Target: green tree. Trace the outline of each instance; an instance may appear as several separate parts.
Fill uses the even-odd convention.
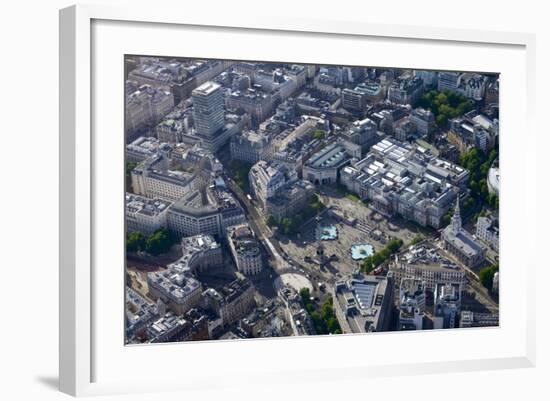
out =
[[[146,241],[146,239],[143,233],[136,231],[132,232],[127,235],[126,245],[126,248],[128,252],[134,252],[141,251],[145,249]]]
[[[399,251],[399,250],[403,244],[403,240],[394,238],[388,243],[384,248],[377,252],[371,255],[364,259],[361,265],[361,269],[368,274],[372,272],[376,268],[390,258],[391,255]]]
[[[145,248],[147,252],[153,255],[158,255],[169,251],[174,242],[173,237],[169,231],[165,228],[160,228],[147,238]]]
[[[499,270],[499,266],[498,263],[481,269],[479,275],[480,281],[484,287],[485,287],[489,290],[493,289],[492,288],[493,281],[494,275]]]
[[[310,293],[309,289],[304,287],[299,292],[302,302],[303,303],[305,304],[310,302]]]
[[[237,160],[233,160],[230,165],[233,176],[235,182],[243,191],[248,192],[249,188],[249,182],[248,175],[251,168],[252,164]]]
[[[318,129],[314,131],[313,136],[314,139],[322,139],[324,138],[326,134],[325,131],[321,130],[322,129]]]
[[[327,327],[329,332],[334,334],[338,334],[340,331],[340,326],[337,319],[333,316],[327,320]]]
[[[472,200],[475,204],[469,212],[470,214],[474,215],[480,211],[484,206],[493,209],[498,209],[498,196],[494,196],[488,191],[487,180],[487,175],[491,165],[498,156],[498,148],[491,150],[487,156],[480,149],[474,148],[460,155],[459,163],[469,171],[470,175],[468,186],[471,195],[474,199]]]
[[[266,224],[270,227],[273,227],[277,225],[277,221],[274,217],[273,215],[269,215],[266,220]]]
[[[437,91],[430,91],[423,95],[415,106],[429,109],[434,113],[437,125],[440,127],[445,127],[449,119],[454,118],[467,112],[473,108],[473,103],[467,98],[460,94],[448,91],[439,92]]]

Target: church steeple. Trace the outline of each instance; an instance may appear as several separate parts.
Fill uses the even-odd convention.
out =
[[[457,198],[455,210],[454,214],[451,220],[451,223],[453,232],[457,233],[461,230],[462,226],[462,222],[460,210],[460,197],[461,196],[457,195]]]

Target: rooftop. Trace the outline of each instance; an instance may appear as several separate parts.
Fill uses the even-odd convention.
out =
[[[443,234],[444,240],[452,244],[455,248],[460,249],[462,253],[470,257],[484,253],[484,249],[469,232],[463,229],[457,232],[454,232],[452,226],[450,225],[444,229]]]
[[[140,215],[149,216],[149,217],[158,215],[167,211],[172,204],[173,203],[159,198],[152,199],[130,193],[127,192],[125,197],[126,205],[125,203],[126,211],[126,215]]]
[[[307,160],[306,165],[313,168],[317,169],[332,168],[336,168],[344,164],[349,158],[344,147],[337,143],[333,143],[326,146],[318,152],[313,155]]]
[[[336,300],[345,317],[353,333],[377,331],[381,329],[384,323],[382,320],[386,303],[384,298],[390,296],[392,291],[391,286],[387,278],[382,276],[367,276],[360,274],[355,274],[346,280],[337,282],[335,285]]]
[[[193,96],[197,95],[206,96],[213,93],[217,90],[221,88],[221,86],[214,82],[210,81],[201,85],[195,89],[193,90],[192,94]]]

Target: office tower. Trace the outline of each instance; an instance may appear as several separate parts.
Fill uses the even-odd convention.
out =
[[[194,121],[197,134],[204,137],[213,137],[220,133],[224,125],[224,101],[221,86],[213,82],[209,81],[192,91],[192,95],[194,107]]]

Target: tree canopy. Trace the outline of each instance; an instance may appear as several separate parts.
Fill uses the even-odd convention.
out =
[[[154,232],[154,233],[147,237],[142,233],[138,231],[131,232],[127,234],[126,245],[127,252],[132,252],[145,251],[152,255],[158,255],[167,252],[175,242],[175,238],[169,230],[165,228],[160,228]]]
[[[460,155],[459,160],[460,165],[466,168],[470,172],[470,176],[468,185],[472,199],[469,204],[464,204],[464,209],[468,210],[470,207],[473,211],[477,206],[485,206],[497,210],[499,206],[498,195],[489,192],[487,182],[487,174],[492,164],[498,157],[498,150],[495,148],[486,154],[476,147]]]
[[[448,120],[462,115],[473,109],[473,104],[469,99],[462,95],[455,92],[447,91],[440,92],[435,90],[433,90],[424,94],[417,102],[416,107],[420,107],[431,110],[434,115],[436,122],[439,127],[443,127],[447,125]]]
[[[391,255],[399,251],[404,242],[400,239],[394,238],[386,244],[384,248],[377,252],[369,256],[364,259],[361,265],[361,270],[367,273],[370,273],[377,267],[387,260],[388,260]]]
[[[499,264],[497,263],[490,266],[481,269],[479,275],[480,281],[484,287],[485,287],[490,291],[491,291],[493,283],[494,274],[499,271]]]
[[[231,169],[235,183],[240,187],[243,191],[248,192],[249,188],[249,180],[248,175],[251,168],[252,164],[237,160],[233,160],[231,163]]]
[[[299,293],[301,298],[302,303],[307,312],[309,313],[312,319],[315,330],[317,334],[339,334],[342,332],[339,324],[334,312],[332,296],[327,298],[320,307],[311,298],[310,292],[308,288],[302,288]]]
[[[147,238],[146,243],[146,251],[152,255],[156,255],[167,252],[170,249],[174,242],[173,237],[169,231],[165,228],[161,228],[156,230],[152,235]]]
[[[132,252],[136,252],[141,251],[145,249],[146,238],[143,234],[143,233],[135,231],[128,234],[126,242],[126,247],[127,251]]]
[[[313,138],[316,139],[323,139],[325,137],[326,133],[325,131],[320,129],[316,129],[313,134]]]

